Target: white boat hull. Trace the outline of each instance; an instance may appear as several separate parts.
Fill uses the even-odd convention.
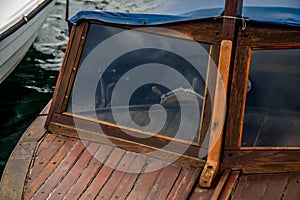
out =
[[[34,41],[39,31],[47,17],[51,9],[55,2],[53,1],[49,4],[37,14],[23,25],[15,31],[10,34],[0,41],[0,83],[2,83],[8,76],[17,66],[22,59],[23,58]]]

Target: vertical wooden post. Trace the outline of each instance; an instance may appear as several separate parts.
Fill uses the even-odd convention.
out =
[[[218,68],[215,93],[212,114],[212,118],[211,122],[210,133],[209,150],[206,164],[202,172],[201,177],[199,182],[201,187],[210,187],[218,171],[220,163],[223,135],[223,128],[225,120],[226,112],[227,87],[228,85],[229,69],[231,60],[232,42],[229,40],[223,40],[221,44],[220,50],[220,54]]]
[[[222,40],[219,59],[215,94],[214,98],[212,115],[211,122],[210,133],[209,150],[206,164],[203,170],[198,184],[202,187],[211,187],[212,183],[216,176],[218,172],[221,160],[221,157],[224,125],[226,116],[228,89],[230,86],[228,80],[230,79],[233,66],[234,59],[230,59],[235,57],[235,49],[239,24],[237,19],[234,17],[241,17],[243,0],[226,0],[225,7],[223,23]]]

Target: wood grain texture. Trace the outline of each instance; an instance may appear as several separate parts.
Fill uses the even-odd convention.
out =
[[[218,173],[220,162],[223,137],[223,129],[225,121],[226,114],[227,100],[227,89],[229,78],[229,74],[231,58],[232,46],[232,41],[228,40],[223,40],[221,44],[220,51],[220,56],[218,65],[218,69],[216,85],[212,115],[210,131],[209,150],[206,164],[200,178],[199,183],[201,187],[211,187],[212,182],[215,178],[217,173]]]
[[[74,146],[75,142],[74,140],[68,140],[59,150],[56,154],[49,162],[41,172],[42,173],[39,173],[35,179],[32,179],[28,182],[28,186],[26,188],[24,192],[24,199],[31,199],[36,192],[44,183],[47,179],[53,172],[60,163],[65,157],[68,153],[70,149]],[[84,146],[78,145],[80,146],[76,146],[75,151],[80,152],[82,151],[83,147]]]
[[[105,145],[101,145],[100,147],[86,168],[81,172],[80,171],[80,176],[74,184],[69,188],[67,188],[67,192],[63,198],[67,200],[71,200],[78,199],[83,192],[88,188],[90,183],[92,182],[94,178],[103,166],[103,163],[105,163],[109,156],[112,151],[113,147]]]
[[[44,129],[44,125],[46,118],[45,116],[39,116],[24,133],[17,144],[12,153],[7,163],[3,172],[0,184],[0,199],[13,199],[15,200],[22,199],[22,195],[24,188],[24,183],[29,169],[32,162],[33,157],[40,140],[41,140],[46,133],[46,130]],[[44,112],[47,112],[45,108]]]

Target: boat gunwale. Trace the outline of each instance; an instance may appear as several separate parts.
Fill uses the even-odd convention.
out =
[[[28,21],[29,21],[35,17],[40,11],[44,9],[49,5],[52,3],[54,4],[55,1],[53,0],[45,0],[31,11],[25,16],[18,21],[13,24],[14,25],[9,27],[1,33],[0,34],[0,41],[4,40],[7,37],[13,33],[18,29],[24,25],[28,23]]]

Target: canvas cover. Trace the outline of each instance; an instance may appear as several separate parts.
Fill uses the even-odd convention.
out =
[[[82,19],[97,20],[110,23],[132,25],[136,26],[141,25],[156,25],[177,22],[214,18],[222,15],[225,5],[225,0],[165,0],[158,8],[153,9],[151,13],[126,13],[92,10],[94,11],[82,11],[78,13],[68,21],[73,25]],[[300,0],[244,0],[242,16],[247,18],[251,21],[256,22],[300,27]]]

